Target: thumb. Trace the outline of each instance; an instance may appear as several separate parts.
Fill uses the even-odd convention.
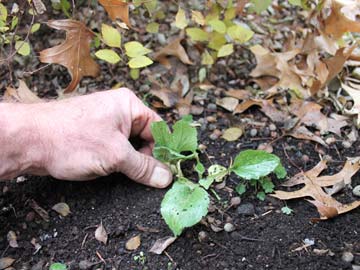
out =
[[[165,188],[171,183],[172,179],[172,174],[168,167],[159,161],[152,157],[139,152],[134,149],[130,142],[126,141],[125,144],[127,144],[122,146],[126,148],[121,151],[126,154],[119,165],[118,171],[126,175],[133,180],[140,183],[150,186],[158,188]]]

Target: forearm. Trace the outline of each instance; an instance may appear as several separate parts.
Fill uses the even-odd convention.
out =
[[[41,136],[33,108],[38,105],[6,103],[0,103],[0,180],[12,179],[17,176],[25,173],[38,174],[42,174],[42,164],[44,159],[43,152],[43,143]]]

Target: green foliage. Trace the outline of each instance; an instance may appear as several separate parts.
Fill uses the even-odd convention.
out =
[[[65,264],[59,263],[53,263],[52,265],[51,263],[49,270],[67,270],[67,268]]]
[[[119,55],[114,51],[109,49],[102,49],[100,50],[99,50],[95,53],[96,57],[109,63],[114,64],[118,63],[121,59]]]
[[[286,172],[277,156],[258,150],[246,150],[237,155],[233,165],[228,168],[217,164],[212,165],[206,170],[199,158],[197,151],[198,145],[196,129],[192,125],[192,116],[186,116],[172,126],[172,133],[164,121],[152,123],[151,130],[155,143],[153,154],[157,159],[169,165],[177,176],[172,188],[166,193],[161,205],[161,213],[166,223],[176,236],[180,235],[185,228],[190,227],[198,223],[208,213],[209,199],[209,195],[207,191],[213,183],[218,183],[224,180],[225,177],[232,172],[241,177],[241,182],[237,185],[236,190],[239,194],[245,193],[248,185],[253,186],[257,191],[257,198],[264,200],[267,193],[273,192],[274,185],[268,175],[273,172],[279,177],[285,177]],[[181,161],[195,159],[197,164],[193,168],[198,174],[198,181],[195,183],[184,177],[181,168]],[[210,189],[216,198],[220,199],[213,189]],[[202,176],[207,171],[206,177]]]
[[[293,209],[292,209],[287,206],[285,206],[281,208],[282,213],[286,214],[287,215],[291,215],[293,213]]]

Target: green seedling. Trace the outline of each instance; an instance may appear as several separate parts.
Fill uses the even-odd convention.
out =
[[[166,164],[170,167],[176,179],[172,187],[168,190],[163,199],[161,205],[161,213],[166,223],[173,232],[175,236],[179,236],[185,228],[193,226],[198,223],[201,219],[207,215],[210,202],[209,189],[220,202],[222,200],[211,187],[212,184],[222,182],[229,174],[234,173],[241,178],[241,183],[236,187],[237,192],[241,194],[245,192],[248,184],[253,186],[259,190],[257,196],[261,199],[265,198],[265,194],[273,191],[274,185],[268,175],[273,172],[279,178],[285,177],[286,172],[278,157],[264,151],[256,150],[246,150],[237,155],[232,165],[228,168],[215,164],[206,169],[201,162],[197,152],[198,148],[197,131],[192,122],[192,116],[186,116],[174,124],[172,133],[164,121],[153,123],[151,129],[155,142],[155,146],[153,152],[154,157]],[[181,163],[187,160],[195,160],[194,170],[197,172],[198,178],[196,181],[192,181],[185,177],[182,171]],[[202,176],[206,173],[206,177]]]
[[[285,206],[281,208],[282,213],[287,215],[291,215],[293,213],[293,209],[292,209],[287,206]]]
[[[140,255],[136,255],[133,257],[134,261],[140,263],[141,265],[145,265],[147,259],[143,251],[142,251],[138,254]]]
[[[51,263],[49,270],[67,270],[67,268],[65,264],[59,263],[53,263],[52,265]]]

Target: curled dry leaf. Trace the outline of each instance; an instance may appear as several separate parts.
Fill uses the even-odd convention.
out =
[[[290,187],[301,185],[305,185],[298,190],[290,192],[276,190],[275,193],[270,195],[282,200],[286,200],[298,198],[310,197],[314,200],[307,200],[311,203],[316,206],[318,211],[320,214],[320,218],[316,218],[312,220],[321,220],[328,219],[352,210],[360,206],[360,201],[355,201],[348,204],[343,204],[336,200],[327,193],[325,192],[323,188],[328,187],[335,187],[344,186],[347,184],[351,183],[351,177],[359,170],[360,166],[359,162],[360,157],[354,157],[347,160],[342,170],[337,174],[330,176],[319,176],[322,171],[327,168],[326,161],[324,160],[320,161],[314,168],[306,172],[299,173],[283,184],[283,186]]]
[[[234,111],[239,103],[238,99],[237,98],[229,97],[223,97],[225,98],[218,99],[216,100],[216,104],[229,111],[232,112]]]
[[[98,240],[100,242],[104,243],[105,245],[107,244],[108,236],[108,235],[102,223],[102,221],[95,231],[95,236],[96,240]]]
[[[226,129],[221,137],[227,141],[235,141],[239,139],[243,134],[243,130],[240,128],[236,127],[233,127]]]
[[[49,216],[48,212],[38,205],[38,203],[34,200],[32,198],[29,202],[29,206],[41,217],[44,221],[49,222]]]
[[[35,250],[33,254],[36,254],[42,247],[39,243],[38,244],[35,238],[32,238],[30,242],[33,246],[34,246]]]
[[[158,51],[154,56],[154,59],[164,65],[170,68],[170,64],[168,60],[167,61],[167,56],[174,56],[178,58],[182,63],[190,65],[193,65],[193,63],[189,58],[183,46],[181,45],[182,37],[179,37],[174,39],[171,43],[166,46]]]
[[[138,236],[135,236],[131,238],[127,241],[125,246],[127,250],[131,250],[129,251],[136,250],[141,244],[141,239],[140,235],[136,235]]]
[[[19,247],[17,241],[17,237],[14,231],[9,231],[7,235],[7,239],[10,247],[14,248],[18,248]]]
[[[163,251],[173,243],[177,238],[172,236],[168,237],[166,237],[156,240],[156,241],[152,247],[151,246],[150,252],[154,253],[159,255],[163,253]]]
[[[342,83],[341,85],[344,90],[350,95],[354,102],[352,108],[350,109],[346,109],[344,110],[346,114],[353,115],[357,115],[357,117],[356,121],[357,127],[360,127],[360,89],[346,85],[347,84]]]
[[[9,102],[31,103],[35,103],[42,102],[42,100],[29,89],[24,81],[20,80],[19,81],[19,88],[15,89],[11,87],[7,87],[3,97],[4,101]]]
[[[72,212],[70,212],[70,206],[69,208],[68,204],[61,202],[62,203],[58,203],[53,206],[52,209],[53,210],[60,214],[61,216],[65,217]]]
[[[0,258],[0,270],[6,269],[7,268],[11,266],[15,261],[16,260],[10,257],[2,257],[4,258]]]
[[[323,145],[323,146],[327,146],[326,142],[320,137],[316,135],[306,128],[305,126],[297,125],[291,132],[286,135],[288,135],[298,139],[307,140],[313,141]]]
[[[94,33],[81,22],[69,19],[65,20],[52,20],[47,22],[48,26],[58,30],[66,30],[66,38],[64,42],[54,47],[46,49],[40,52],[40,61],[44,63],[56,63],[65,66],[71,74],[72,80],[65,90],[65,93],[74,91],[83,76],[89,76],[96,77],[99,73],[100,69],[97,63],[91,58],[90,51],[90,44],[93,37]]]
[[[100,4],[102,5],[109,15],[110,19],[114,21],[118,19],[122,20],[126,25],[130,27],[129,14],[129,3],[126,2],[121,0],[99,0]]]

